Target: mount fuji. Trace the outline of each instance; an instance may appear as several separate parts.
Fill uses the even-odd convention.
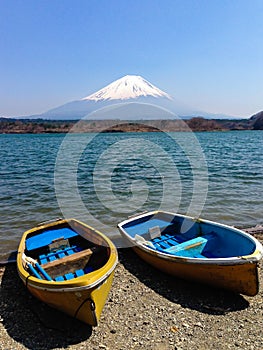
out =
[[[157,98],[165,97],[163,98],[173,99],[169,95],[158,88],[140,76],[128,75],[122,78],[117,80],[98,91],[91,95],[82,99],[83,100],[99,101],[112,100],[124,100],[135,99],[144,96],[144,97],[149,96]]]
[[[113,82],[96,92],[79,100],[73,101],[48,111],[35,117],[46,119],[66,120],[81,119],[85,118],[89,120],[106,119],[136,120],[157,119],[174,119],[179,116],[185,118],[190,118],[196,116],[211,117],[208,113],[192,110],[184,106],[175,100],[167,93],[158,88],[140,76],[132,75],[127,75]]]

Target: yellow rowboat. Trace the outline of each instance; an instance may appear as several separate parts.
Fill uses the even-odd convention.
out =
[[[118,260],[117,250],[112,242],[103,234],[83,223],[74,219],[60,220],[40,225],[24,233],[19,244],[17,259],[17,267],[19,275],[29,291],[37,298],[50,306],[55,308],[90,325],[95,326],[97,325],[111,287],[115,268]]]
[[[156,268],[164,272],[181,278],[195,281],[230,290],[237,293],[253,296],[257,294],[259,289],[258,264],[263,255],[262,245],[252,236],[236,228],[206,220],[196,219],[187,216],[160,211],[156,211],[137,215],[122,222],[118,226],[120,232],[129,244],[142,259]]]

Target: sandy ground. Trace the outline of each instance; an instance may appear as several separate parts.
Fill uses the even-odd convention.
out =
[[[99,326],[92,328],[44,305],[29,294],[18,277],[15,263],[0,267],[1,288],[0,299],[0,350],[30,349],[34,350],[47,349],[105,349],[114,350],[141,349],[176,350],[202,349],[206,350],[243,349],[263,350],[263,283],[262,260],[260,274],[260,293],[254,297],[247,297],[177,279],[164,275],[142,261],[129,249],[121,249],[119,253],[119,263],[117,267],[113,284],[108,300],[103,311]],[[263,231],[255,234],[258,239],[263,243]]]

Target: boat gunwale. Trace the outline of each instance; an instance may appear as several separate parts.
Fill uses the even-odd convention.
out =
[[[104,282],[114,271],[118,262],[118,260],[116,260],[116,261],[110,269],[99,279],[92,283],[85,284],[85,276],[82,276],[74,279],[75,281],[78,279],[82,278],[83,284],[84,285],[77,285],[79,284],[73,282],[69,284],[69,282],[74,280],[72,280],[61,282],[41,280],[29,274],[29,277],[24,278],[24,276],[21,276],[20,271],[19,273],[20,277],[23,281],[27,279],[27,285],[31,287],[36,289],[43,290],[51,292],[58,292],[56,293],[65,292],[77,292],[86,290],[93,289],[104,283]],[[43,281],[40,284],[39,281]],[[74,288],[74,284],[78,284],[75,286]]]
[[[182,263],[196,264],[217,265],[231,265],[253,263],[257,263],[263,256],[263,247],[259,241],[254,237],[248,233],[234,227],[212,221],[204,219],[191,217],[186,215],[172,213],[170,212],[157,210],[145,213],[139,214],[123,221],[117,225],[117,226],[124,237],[130,241],[134,245],[132,246],[140,249],[153,256],[157,257],[161,259],[169,260],[173,262]],[[142,243],[138,242],[127,233],[123,226],[135,220],[149,216],[153,216],[159,214],[163,214],[168,215],[177,216],[184,219],[189,219],[195,223],[200,222],[211,224],[229,230],[229,229],[247,238],[255,244],[255,248],[253,253],[247,255],[230,257],[222,258],[199,258],[178,256],[155,250],[148,246]]]

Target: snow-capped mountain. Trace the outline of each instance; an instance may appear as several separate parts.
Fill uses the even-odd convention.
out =
[[[37,117],[48,119],[80,119],[84,118],[89,119],[143,119],[174,118],[175,115],[171,108],[174,102],[171,96],[140,76],[134,75],[127,75],[113,82],[96,92],[79,100],[73,101],[48,111]]]
[[[122,100],[135,99],[142,96],[146,97],[147,96],[156,97],[156,98],[160,97],[164,97],[169,99],[173,99],[169,95],[158,88],[140,76],[131,75],[127,75],[115,81],[98,91],[82,99],[83,100],[99,101],[112,100]]]
[[[175,119],[176,117],[189,118],[196,116],[202,116],[207,118],[212,117],[217,118],[204,112],[196,111],[183,105],[173,98],[167,93],[161,90],[140,76],[134,75],[126,75],[94,93],[88,96],[75,101],[70,102],[39,115],[30,117],[38,118],[67,120],[72,119],[109,119],[134,120],[153,119]]]

